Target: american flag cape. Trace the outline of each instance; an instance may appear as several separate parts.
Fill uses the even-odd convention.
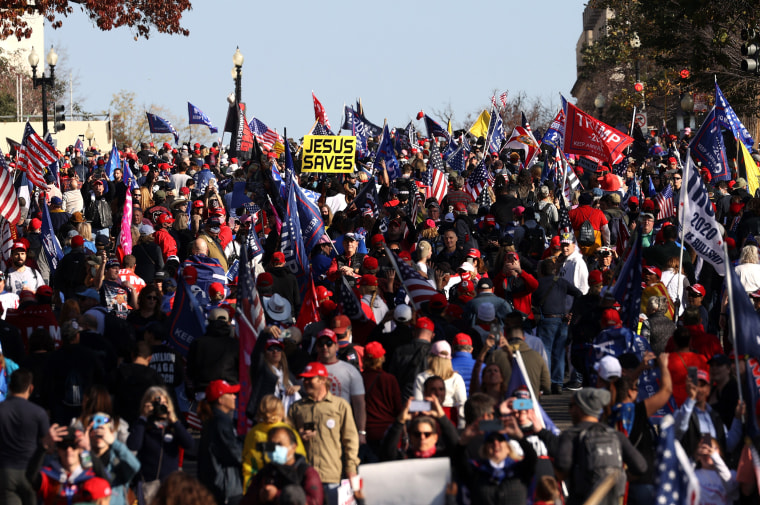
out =
[[[18,149],[17,158],[17,166],[20,170],[25,171],[30,182],[41,189],[46,190],[47,186],[44,179],[44,174],[45,168],[57,160],[58,156],[56,150],[46,142],[34,131],[29,122],[27,122],[25,127],[23,139]]]
[[[414,306],[418,310],[423,304],[428,302],[439,293],[428,281],[420,276],[415,269],[411,267],[403,261],[399,261],[398,257],[385,246],[387,255],[395,269],[397,274]]]
[[[697,505],[700,501],[700,486],[690,461],[680,443],[675,438],[675,423],[672,416],[666,415],[660,424],[660,438],[658,444],[655,463],[656,472],[655,479],[657,491],[655,504],[664,503],[678,505]]]
[[[349,285],[345,277],[341,276],[338,283],[336,297],[344,315],[345,315],[350,319],[356,321],[366,321],[367,319],[360,302],[356,295]]]
[[[0,215],[13,226],[20,220],[20,208],[18,199],[8,165],[1,150],[0,151]]]
[[[663,220],[676,215],[676,208],[673,199],[673,193],[671,185],[669,183],[665,189],[656,195],[654,199],[660,209],[657,216],[657,220]]]
[[[237,427],[239,435],[245,434],[249,428],[249,422],[245,414],[251,391],[250,373],[251,355],[258,336],[266,326],[265,314],[262,303],[255,285],[255,281],[248,256],[247,247],[241,247],[238,280],[238,292],[235,317],[236,323],[236,331],[240,344],[239,375],[241,388],[237,401]],[[251,226],[248,234],[255,234],[255,227]]]
[[[254,136],[261,145],[267,150],[271,150],[275,142],[279,142],[284,144],[284,140],[282,136],[259,120],[257,118],[253,117],[249,123],[249,127]]]

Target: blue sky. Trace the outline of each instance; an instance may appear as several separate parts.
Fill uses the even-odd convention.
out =
[[[227,107],[226,96],[235,89],[230,73],[236,45],[244,55],[242,97],[251,113],[279,132],[287,126],[289,136],[298,138],[307,132],[314,120],[311,96],[312,89],[325,107],[334,130],[340,125],[343,104],[361,96],[367,118],[380,125],[386,117],[391,126],[405,125],[420,110],[441,110],[451,104],[455,124],[487,105],[493,90],[521,92],[557,105],[559,91],[568,96],[575,79],[575,46],[582,29],[583,0],[550,0],[541,2],[487,1],[454,2],[445,0],[436,3],[390,0],[380,3],[333,0],[322,2],[295,0],[264,2],[221,0],[197,0],[182,22],[191,32],[189,37],[154,35],[148,40],[135,40],[127,27],[104,33],[78,12],[65,19],[61,30],[46,29],[46,45],[64,49],[79,84],[73,94],[88,112],[106,111],[113,94],[123,90],[135,92],[141,104],[159,103],[184,122],[177,129],[186,129],[186,104],[188,100],[205,112],[218,127],[223,125]]]

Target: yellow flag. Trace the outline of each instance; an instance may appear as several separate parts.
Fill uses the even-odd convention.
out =
[[[487,135],[490,122],[490,114],[485,109],[479,116],[475,122],[470,129],[469,132],[476,137],[486,137]]]
[[[743,164],[745,169],[748,186],[748,191],[750,195],[754,196],[760,187],[760,170],[752,157],[743,142],[737,140],[737,143],[741,151],[740,164]]]
[[[450,136],[453,135],[453,130],[451,125],[451,121],[449,118],[447,125],[447,130]]]

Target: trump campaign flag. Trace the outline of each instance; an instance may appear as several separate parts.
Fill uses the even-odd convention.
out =
[[[301,293],[301,297],[303,300],[310,276],[309,265],[309,259],[304,246],[304,239],[301,228],[298,209],[296,184],[293,177],[288,177],[287,185],[286,214],[283,219],[281,233],[281,248],[286,260],[286,266],[295,276],[298,282]]]
[[[246,120],[244,106],[237,103],[229,107],[227,119],[225,123],[225,131],[231,132],[230,147],[229,157],[236,157],[242,160],[249,160],[252,152],[254,143],[252,130]]]
[[[542,138],[542,143],[554,147],[561,147],[564,138],[565,122],[565,117],[564,110],[560,109]]]
[[[565,109],[565,126],[563,151],[567,154],[573,154],[591,156],[607,162],[611,165],[617,163],[622,156],[623,150],[633,142],[633,138],[592,117],[579,109],[574,105],[562,99]]]
[[[41,237],[43,249],[51,274],[57,269],[58,264],[64,255],[60,244],[54,232],[50,215],[48,205],[41,205],[42,216]]]
[[[313,91],[312,90],[312,95],[314,107],[315,119],[329,129],[331,129],[331,127],[324,108],[320,101],[318,100]]]
[[[426,114],[425,113],[424,120],[428,136],[431,140],[438,136],[439,137],[449,138],[448,131],[437,122]]]
[[[178,285],[169,319],[169,345],[186,357],[191,343],[196,338],[204,335],[206,327],[204,314],[195,295],[190,291],[190,287],[185,281],[181,274],[177,281]]]
[[[500,153],[502,141],[506,138],[502,117],[498,111],[494,110],[491,116],[491,120],[488,131],[487,139],[488,153]]]
[[[680,192],[679,213],[679,224],[683,232],[683,243],[690,245],[703,259],[711,264],[719,275],[725,275],[726,264],[723,252],[723,242],[719,227],[716,220],[713,205],[701,177],[690,156],[687,157],[683,173],[683,184]]]
[[[218,128],[214,127],[210,119],[198,108],[189,102],[188,103],[188,108],[189,124],[202,125],[206,125],[209,129],[210,133],[218,133]]]
[[[731,106],[726,99],[718,85],[716,78],[715,85],[715,101],[716,117],[719,124],[723,127],[731,130],[735,138],[741,141],[747,149],[751,150],[754,145],[754,141],[750,133],[740,120]]]
[[[382,137],[378,147],[373,166],[377,168],[380,168],[379,160],[385,160],[385,166],[390,182],[400,176],[399,165],[398,161],[395,155],[393,144],[387,124],[384,125]]]
[[[115,169],[121,169],[122,166],[118,150],[114,141],[107,161],[104,167],[105,172],[108,178],[108,180],[113,181],[114,177],[113,173]]]
[[[169,121],[154,114],[147,112],[146,113],[148,121],[150,133],[157,134],[172,134],[175,140],[175,144],[178,143],[179,135],[177,131]]]
[[[319,240],[325,232],[325,228],[319,207],[314,199],[310,198],[306,190],[300,187],[297,182],[291,153],[289,148],[285,148],[285,164],[286,170],[290,175],[289,179],[294,190],[301,235],[304,249],[306,255],[310,254],[311,250],[316,246]]]
[[[728,166],[724,143],[721,130],[721,126],[718,120],[716,108],[714,107],[708,114],[699,130],[689,145],[692,158],[701,162],[703,166],[707,167],[711,174],[713,181],[731,180],[732,176]]]

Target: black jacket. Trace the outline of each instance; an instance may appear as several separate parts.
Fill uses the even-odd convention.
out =
[[[210,321],[205,335],[196,339],[191,343],[188,354],[187,367],[187,374],[193,382],[196,392],[203,392],[211,381],[219,379],[225,380],[231,384],[239,384],[239,342],[233,337],[230,325],[223,321]]]
[[[420,339],[414,339],[411,343],[402,346],[397,349],[388,368],[388,372],[397,377],[404,401],[413,395],[414,382],[418,374],[426,370],[428,365],[428,354],[431,346],[430,342]]]
[[[215,408],[211,420],[204,427],[201,434],[198,456],[198,475],[200,480],[214,495],[218,504],[235,503],[241,499],[243,494],[242,471],[242,454],[243,444],[236,434],[236,430],[232,415],[226,414]]]
[[[297,280],[295,276],[288,268],[284,267],[270,267],[266,269],[273,276],[273,286],[274,292],[279,294],[288,300],[291,304],[292,314],[297,315],[301,302],[299,289]]]
[[[113,220],[110,202],[105,197],[97,198],[93,194],[89,200],[85,199],[85,217],[87,220],[92,222],[92,229],[96,230],[113,227]]]

